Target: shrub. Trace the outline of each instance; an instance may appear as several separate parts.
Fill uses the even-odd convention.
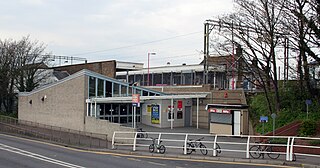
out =
[[[311,136],[315,134],[316,132],[317,125],[316,121],[312,120],[305,120],[301,125],[299,132],[299,135],[302,136]]]

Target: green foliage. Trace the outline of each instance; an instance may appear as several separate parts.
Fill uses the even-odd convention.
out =
[[[299,135],[302,136],[311,136],[315,134],[316,133],[317,123],[316,121],[312,120],[305,120],[301,125],[299,132]]]
[[[280,138],[281,139],[275,138],[277,139],[271,139],[270,142],[272,144],[287,144],[288,139]]]
[[[12,117],[14,118],[18,118],[18,113],[10,113],[0,112],[0,115]]]
[[[292,82],[293,83],[287,83],[285,87],[280,88],[281,108],[276,117],[275,122],[275,129],[297,120],[304,120],[307,118],[306,107],[305,100],[311,98],[304,92],[300,92],[296,86],[296,83]],[[261,134],[264,133],[272,132],[273,128],[273,124],[270,112],[267,105],[267,101],[264,94],[262,93],[254,96],[250,98],[249,101],[250,118],[256,131]],[[318,101],[312,98],[312,104],[308,108],[309,113],[308,117],[316,121],[320,120],[320,106]],[[260,116],[268,116],[269,122],[264,124],[264,132],[263,129],[263,123],[259,123]],[[274,104],[274,98],[271,99],[271,104]],[[269,93],[270,97],[273,97],[273,93]],[[310,130],[305,130],[303,134],[308,132]]]
[[[310,145],[314,145],[315,146],[320,145],[320,140],[313,140],[309,142]]]

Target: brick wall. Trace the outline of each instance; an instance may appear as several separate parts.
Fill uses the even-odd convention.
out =
[[[83,69],[87,69],[101,74],[112,78],[115,78],[116,72],[116,61],[102,61],[104,62],[99,62],[83,64],[70,65],[66,66],[59,67],[55,67],[54,70],[59,71],[66,71],[70,74],[73,74]]]

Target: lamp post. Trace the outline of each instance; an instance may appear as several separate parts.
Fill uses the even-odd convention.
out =
[[[149,71],[150,67],[150,55],[156,55],[156,53],[154,52],[150,52],[152,53],[148,53],[148,74],[147,78],[148,82],[148,86],[150,86],[150,75]]]

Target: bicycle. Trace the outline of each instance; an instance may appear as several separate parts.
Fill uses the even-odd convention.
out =
[[[254,145],[249,149],[250,155],[251,157],[255,159],[259,159],[260,157],[264,158],[264,154],[266,153],[267,154],[269,158],[274,159],[275,159],[279,158],[280,154],[281,153],[275,153],[273,149],[273,146],[265,145]],[[268,144],[270,144],[270,141],[267,141]]]
[[[190,139],[188,140],[186,150],[187,148],[187,154],[191,154],[192,152],[196,152],[196,148],[200,148],[200,152],[204,155],[207,155],[208,152],[206,146],[200,141],[205,138],[203,136],[202,138],[195,140]],[[183,151],[184,149],[184,144],[183,146]],[[217,146],[217,148],[219,147],[220,149],[220,146]]]
[[[137,138],[148,138],[148,134],[143,130],[141,129],[143,128],[139,128],[138,127],[137,132],[140,132],[137,134]]]
[[[152,141],[152,145],[151,143],[149,147],[149,152],[152,153],[153,153],[156,148],[158,152],[159,150],[159,153],[164,154],[166,150],[165,146],[161,144],[162,142],[162,140],[159,141],[159,143],[154,142],[158,139],[156,138],[152,138],[151,136]]]

